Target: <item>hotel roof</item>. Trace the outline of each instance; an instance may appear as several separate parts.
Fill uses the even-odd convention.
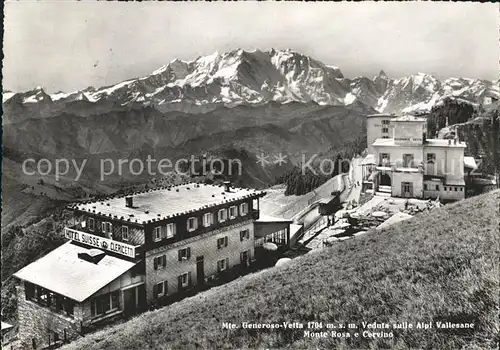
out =
[[[392,119],[391,122],[426,122],[427,119],[426,118],[418,117],[411,115],[403,115],[405,116],[400,116]]]
[[[380,118],[384,117],[387,118],[387,117],[391,118],[395,118],[397,116],[394,114],[381,113],[379,114],[373,114],[367,115],[367,118],[378,118],[376,117]]]
[[[231,187],[229,192],[222,186],[191,183],[171,187],[145,191],[130,195],[125,195],[87,203],[74,205],[73,209],[105,216],[115,219],[127,221],[140,224],[144,224],[150,221],[161,220],[215,206],[248,198],[255,198],[264,196],[265,192],[252,189],[235,188]],[[125,197],[133,197],[133,207],[127,207]]]
[[[270,216],[269,215],[261,214],[257,220],[254,222],[259,223],[290,223],[294,220],[282,218]]]
[[[456,141],[458,142],[456,142],[452,139],[427,139],[426,142],[426,146],[445,147],[452,147],[465,148],[467,147],[465,142]]]
[[[32,263],[15,273],[14,276],[18,278],[35,284],[79,302],[83,301],[126,272],[135,265],[135,263],[106,255],[97,263],[93,263],[82,259],[78,257],[78,253],[88,253],[90,249],[79,246],[71,242],[67,242],[36,261]]]
[[[411,145],[398,143],[397,144],[393,138],[383,139],[385,138],[378,138],[373,142],[372,146],[397,146],[395,147],[404,146],[411,146],[416,147],[414,146],[435,147],[444,147],[463,148],[467,147],[465,142],[459,142],[455,143],[454,140],[448,139],[426,139],[424,144],[417,144]]]

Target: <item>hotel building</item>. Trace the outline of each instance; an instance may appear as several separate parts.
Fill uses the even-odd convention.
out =
[[[68,241],[45,256],[20,270],[15,275],[21,282],[18,288],[19,337],[23,346],[30,348],[44,348],[62,343],[100,327],[117,319],[134,315],[154,306],[166,304],[183,293],[195,291],[209,281],[220,277],[233,269],[244,269],[253,263],[264,242],[273,242],[281,249],[286,249],[290,242],[290,220],[259,219],[259,200],[266,192],[249,189],[200,184],[181,185],[73,205],[68,208],[74,212],[74,225],[66,228],[64,234]]]
[[[468,166],[464,162],[464,151],[467,145],[457,139],[426,139],[427,129],[427,122],[425,118],[408,115],[398,117],[393,115],[372,115],[367,118],[367,127],[368,154],[362,162],[363,172],[363,189],[372,191],[396,197],[421,198],[439,198],[446,201],[459,200],[465,197],[464,169]]]

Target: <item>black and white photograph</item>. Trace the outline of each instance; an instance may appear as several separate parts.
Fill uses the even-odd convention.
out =
[[[499,305],[500,279],[500,6],[494,3],[410,1],[394,2],[207,1],[108,1],[8,0],[4,3],[2,81],[2,134],[1,299],[2,349],[138,349],[325,349],[344,350],[405,349],[470,350],[497,349],[500,339]]]

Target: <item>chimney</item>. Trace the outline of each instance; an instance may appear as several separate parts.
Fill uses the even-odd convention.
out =
[[[230,192],[231,184],[231,182],[229,181],[224,181],[223,183],[225,190],[225,192]]]
[[[133,208],[133,197],[131,196],[127,196],[125,199],[126,203],[126,207],[131,208]]]

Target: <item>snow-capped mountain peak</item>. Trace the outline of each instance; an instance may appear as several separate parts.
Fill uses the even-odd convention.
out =
[[[146,76],[95,89],[91,87],[69,93],[59,92],[48,96],[41,86],[23,93],[4,92],[4,105],[35,105],[40,103],[62,105],[80,101],[108,108],[115,106],[152,106],[161,111],[178,110],[197,112],[209,111],[223,105],[231,107],[242,104],[249,105],[258,105],[272,101],[281,103],[298,102],[302,103],[313,102],[323,105],[344,105],[360,102],[375,108],[381,112],[391,112],[427,110],[447,97],[456,97],[479,104],[487,94],[498,100],[498,84],[485,80],[461,78],[450,78],[441,82],[432,75],[419,73],[395,79],[389,78],[382,69],[373,79],[362,77],[351,79],[345,77],[337,66],[325,64],[291,49],[262,51],[257,49],[249,51],[239,48],[225,53],[217,52],[188,61],[174,59]]]

